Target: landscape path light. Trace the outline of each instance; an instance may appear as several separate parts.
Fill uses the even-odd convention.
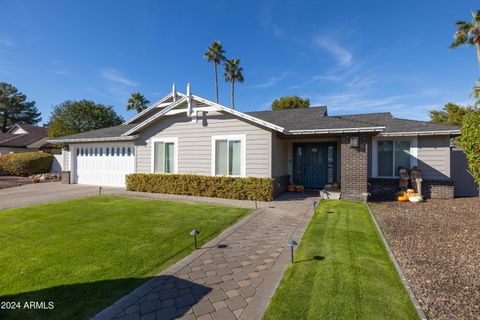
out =
[[[295,240],[291,239],[290,240],[289,239],[287,243],[291,248],[291,263],[294,263],[294,246],[295,248],[298,244]]]
[[[197,235],[201,234],[200,233],[199,231],[194,229],[194,230],[191,231],[190,236],[191,234],[194,238],[194,248],[196,251],[197,247]]]
[[[312,203],[314,211],[315,211],[319,203],[320,202],[314,201]]]

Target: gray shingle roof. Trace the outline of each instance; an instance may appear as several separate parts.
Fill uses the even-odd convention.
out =
[[[294,109],[267,111],[247,112],[246,114],[281,127],[289,131],[298,130],[356,129],[386,127],[381,133],[408,132],[423,132],[449,130],[458,130],[460,127],[437,124],[428,122],[404,119],[394,118],[391,113],[377,113],[346,115],[328,116],[326,107],[313,107],[306,109]],[[118,138],[138,124],[133,123],[126,125],[121,125],[62,137],[57,140]]]
[[[461,129],[457,126],[440,124],[430,122],[406,119],[396,118],[390,113],[375,113],[371,114],[345,115],[341,117],[354,120],[360,120],[383,125],[386,129],[381,133],[412,132],[426,132],[433,131],[456,130]]]
[[[251,112],[246,113],[289,130],[337,129],[344,128],[359,128],[384,126],[385,130],[381,133],[408,132],[421,132],[451,130],[459,130],[458,126],[445,125],[422,121],[395,118],[390,112],[330,116],[326,116],[326,107],[317,107],[306,109],[294,109],[267,111]]]
[[[115,138],[119,137],[126,132],[138,124],[128,124],[126,125],[121,125],[100,129],[84,132],[67,136],[62,137],[57,139],[65,140],[76,139],[86,139],[109,138]],[[52,138],[51,140],[56,140],[56,138]]]
[[[47,128],[30,125],[16,125],[26,131],[27,133],[16,134],[10,133],[6,133],[0,134],[0,146],[9,147],[28,147],[33,144],[47,137]],[[44,147],[44,145],[38,145],[34,148]]]

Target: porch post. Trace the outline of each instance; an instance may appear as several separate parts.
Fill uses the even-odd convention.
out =
[[[367,192],[368,174],[368,136],[360,134],[346,134],[341,136],[341,171],[340,169],[341,177],[341,188],[342,198],[347,199],[362,199],[362,194]],[[358,142],[359,142],[357,147],[352,145],[351,141],[353,136],[358,137]]]

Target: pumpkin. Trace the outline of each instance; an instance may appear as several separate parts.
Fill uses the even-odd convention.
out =
[[[415,193],[415,190],[413,189],[407,189],[407,193]]]
[[[398,196],[397,199],[397,201],[401,202],[405,202],[409,201],[409,197],[405,195],[401,195],[403,196]]]
[[[298,192],[304,192],[304,187],[302,185],[298,185],[296,186],[295,187],[295,191]]]
[[[288,187],[288,191],[290,192],[294,192],[295,190],[295,185],[291,184],[289,184]]]

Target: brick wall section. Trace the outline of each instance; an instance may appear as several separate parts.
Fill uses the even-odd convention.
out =
[[[274,199],[281,195],[283,193],[287,191],[289,182],[290,182],[290,176],[288,175],[283,175],[285,176],[281,176],[273,178],[272,177],[273,195]]]
[[[371,200],[395,200],[395,196],[398,191],[398,178],[368,178],[368,190]],[[452,180],[436,180],[424,179],[422,183],[422,195],[426,198],[437,199],[441,198],[445,199],[445,198],[449,199],[454,197],[454,185]]]
[[[343,135],[341,139],[341,166],[340,170],[341,174],[341,190],[342,198],[347,199],[362,199],[362,194],[367,192],[368,162],[367,150],[368,146],[368,135],[354,135],[359,137],[359,148],[353,148],[350,143],[352,135]]]

